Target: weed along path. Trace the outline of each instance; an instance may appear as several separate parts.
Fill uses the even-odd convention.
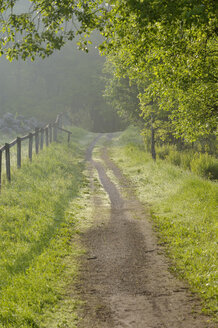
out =
[[[95,209],[93,226],[83,234],[82,241],[87,250],[81,261],[80,277],[77,286],[79,297],[86,302],[80,314],[81,319],[78,325],[81,328],[169,328],[207,328],[212,327],[207,321],[207,317],[200,313],[200,309],[198,301],[194,295],[190,293],[184,283],[174,277],[169,271],[168,260],[164,257],[162,246],[158,241],[153,231],[145,210],[135,195],[133,186],[123,175],[119,168],[110,160],[106,147],[102,146],[93,159],[92,154],[96,145],[102,138],[101,134],[92,144],[87,153],[87,157],[91,181],[93,181],[93,175],[97,173],[101,183],[110,200],[110,206],[109,210],[104,202],[93,191],[93,198]]]

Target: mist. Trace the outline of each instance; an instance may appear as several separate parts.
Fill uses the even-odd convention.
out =
[[[102,95],[105,87],[102,77],[102,69],[105,59],[99,55],[96,45],[99,41],[97,36],[92,38],[93,44],[90,48],[89,53],[85,53],[77,49],[76,41],[65,46],[61,51],[57,51],[51,56],[43,60],[38,58],[33,62],[29,60],[25,61],[21,60],[9,62],[3,57],[0,58],[0,119],[6,113],[11,113],[17,116],[22,115],[28,118],[33,117],[45,122],[52,121],[58,113],[63,112],[68,113],[74,125],[80,126],[94,132],[106,132],[115,131],[121,129],[123,125],[120,119],[110,106],[106,102]]]

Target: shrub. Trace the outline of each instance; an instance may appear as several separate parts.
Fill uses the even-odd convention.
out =
[[[209,164],[206,170],[205,171],[207,177],[208,175],[208,178],[216,180],[218,180],[218,162],[216,161],[212,162],[214,163]]]
[[[203,177],[206,177],[212,179],[218,179],[218,161],[214,158],[206,153],[207,154],[195,154],[195,155],[190,164],[191,168],[191,171]]]
[[[164,146],[160,146],[156,148],[156,152],[159,159],[166,160],[172,164],[177,166],[181,166],[182,168],[191,170],[194,173],[200,176],[214,180],[218,180],[218,160],[214,157],[206,153],[202,154],[203,153],[197,153],[193,150],[188,150],[180,152],[172,145],[166,145]]]
[[[163,147],[158,147],[157,146],[156,151],[158,158],[159,158],[163,160],[166,159],[166,158],[169,154],[170,150],[168,146],[161,146]]]
[[[168,156],[167,155],[167,160],[171,163],[175,165],[180,166],[181,164],[181,157],[179,152],[175,150],[171,150]]]
[[[188,151],[180,153],[181,161],[181,166],[185,169],[189,169],[190,171],[191,167],[191,161],[193,160],[194,152],[192,151]]]

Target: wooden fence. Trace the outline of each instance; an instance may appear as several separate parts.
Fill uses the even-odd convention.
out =
[[[47,148],[51,142],[57,142],[58,135],[58,131],[67,133],[68,139],[68,143],[70,142],[70,138],[71,132],[63,128],[62,129],[62,124],[63,114],[59,114],[57,117],[55,122],[49,124],[42,128],[36,128],[34,132],[32,132],[22,137],[18,137],[9,143],[5,143],[5,145],[0,148],[0,189],[1,191],[2,179],[2,171],[3,165],[2,167],[3,152],[5,152],[6,178],[10,183],[11,179],[11,166],[10,149],[16,145],[17,145],[17,169],[21,168],[22,160],[21,152],[22,146],[22,142],[29,139],[28,152],[28,156],[31,163],[32,159],[34,144],[35,140],[35,153],[38,154],[40,150],[44,149],[44,144]]]

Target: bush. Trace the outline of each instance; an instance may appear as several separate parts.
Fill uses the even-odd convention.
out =
[[[191,167],[191,161],[193,160],[194,152],[192,151],[185,151],[187,152],[180,153],[181,161],[181,166],[185,169],[189,169],[190,171]]]
[[[218,180],[218,163],[217,161],[215,162],[214,160],[214,163],[209,164],[206,170],[205,171],[207,177],[214,180]]]
[[[209,178],[212,179],[218,179],[218,161],[214,158],[206,153],[207,154],[195,154],[195,155],[190,164],[191,168],[191,171],[203,177]]]
[[[129,126],[121,135],[119,138],[119,145],[121,146],[128,143],[131,144],[143,145],[143,149],[144,149],[144,145],[142,136],[139,129],[135,126]]]
[[[168,146],[163,146],[165,147],[157,147],[156,149],[156,153],[158,157],[159,158],[163,160],[166,159],[166,158],[169,154],[170,150]]]
[[[160,147],[160,146],[156,148],[156,152],[159,159],[166,160],[172,164],[177,166],[181,166],[182,168],[191,170],[194,173],[200,176],[214,180],[218,180],[218,160],[214,157],[206,153],[202,154],[203,153],[197,153],[192,150],[187,150],[180,153],[174,146],[170,145],[166,145]]]
[[[175,150],[171,150],[168,156],[167,155],[167,160],[171,163],[175,165],[180,166],[181,164],[181,157],[179,152]]]

